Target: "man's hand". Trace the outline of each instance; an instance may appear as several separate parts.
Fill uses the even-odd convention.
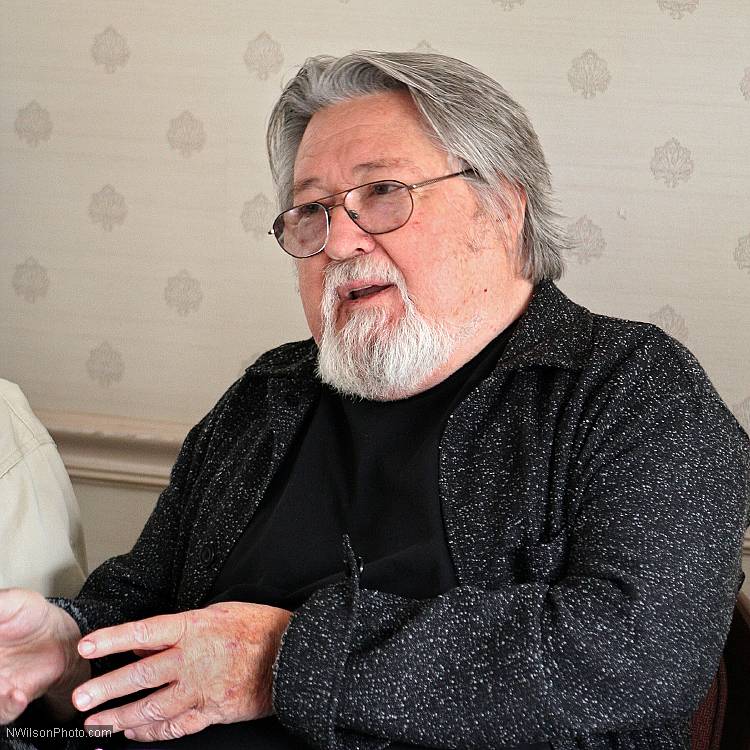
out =
[[[155,652],[133,663],[83,684],[73,694],[74,705],[87,711],[106,701],[148,688],[162,688],[141,699],[88,717],[85,726],[113,725],[115,731],[124,731],[128,738],[145,741],[170,739],[197,732],[212,724],[251,720],[271,715],[272,666],[292,613],[286,610],[253,603],[225,602],[182,613],[158,616],[92,632],[78,643],[79,654],[87,658],[96,658],[115,653],[133,650],[139,655]]]
[[[59,719],[68,719],[75,713],[70,703],[70,693],[75,686],[90,676],[89,665],[77,655],[75,647],[81,635],[77,624],[64,610],[50,603],[40,593],[22,589],[1,589],[0,594],[0,724],[8,724],[17,718],[33,700],[47,693],[51,708]]]

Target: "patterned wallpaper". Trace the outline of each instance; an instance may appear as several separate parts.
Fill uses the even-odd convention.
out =
[[[465,59],[497,78],[529,112],[547,154],[565,223],[577,242],[560,287],[570,296],[595,311],[657,323],[695,352],[723,397],[750,430],[750,4],[745,0],[485,0],[445,1],[271,0],[96,0],[0,0],[0,141],[2,172],[0,239],[0,376],[20,382],[35,407],[194,423],[259,353],[284,341],[309,336],[295,292],[291,263],[265,233],[276,211],[264,151],[264,126],[281,86],[309,54],[342,54],[352,49],[431,49]]]

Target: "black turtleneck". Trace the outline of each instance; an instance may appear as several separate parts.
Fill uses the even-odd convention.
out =
[[[429,389],[406,399],[382,402],[344,397],[325,384],[303,430],[241,538],[229,556],[209,595],[210,601],[229,600],[250,601],[295,610],[316,590],[342,577],[341,535],[348,532],[354,548],[365,562],[359,585],[412,598],[431,598],[457,585],[444,533],[438,490],[439,443],[446,421],[459,401],[492,370],[515,326],[515,321],[451,376]]]

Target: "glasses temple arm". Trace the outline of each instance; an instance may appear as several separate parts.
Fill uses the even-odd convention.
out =
[[[469,168],[458,172],[427,180],[416,184],[408,185],[408,189],[414,189],[424,187],[446,179],[467,174],[476,174],[475,169]]]

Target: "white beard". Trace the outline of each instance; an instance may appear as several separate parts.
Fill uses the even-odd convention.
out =
[[[318,359],[318,374],[321,380],[343,394],[378,401],[394,400],[416,393],[423,382],[450,358],[458,342],[475,330],[475,322],[453,332],[443,323],[429,321],[418,311],[407,293],[404,278],[395,267],[374,263],[366,255],[338,264],[331,264],[326,268],[323,298],[321,303],[322,327]],[[404,311],[397,320],[392,320],[392,312],[385,307],[373,306],[353,310],[341,330],[336,331],[335,316],[338,300],[336,286],[362,277],[375,277],[385,282],[394,284],[401,294]]]

